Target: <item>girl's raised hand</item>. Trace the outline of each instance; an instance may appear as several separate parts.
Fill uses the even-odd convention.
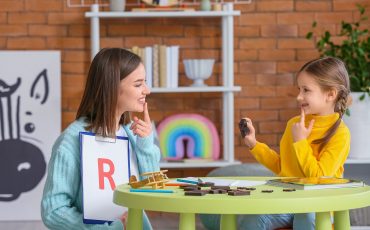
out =
[[[246,120],[247,120],[247,127],[249,128],[249,132],[244,138],[244,142],[249,149],[251,149],[255,146],[257,142],[255,136],[255,131],[254,127],[250,118],[242,118]]]
[[[152,127],[151,122],[149,115],[147,104],[146,102],[144,105],[144,120],[140,120],[139,118],[135,116],[133,119],[133,122],[130,128],[133,132],[134,134],[139,136],[142,137],[146,137],[150,135],[152,131]]]
[[[292,125],[292,129],[293,141],[296,142],[305,139],[309,136],[311,132],[315,121],[312,119],[310,122],[308,127],[306,129],[305,124],[305,113],[303,108],[301,108],[301,111],[300,122],[298,122]]]

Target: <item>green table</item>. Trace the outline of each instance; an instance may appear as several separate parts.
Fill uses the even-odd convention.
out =
[[[370,186],[353,188],[331,189],[314,190],[308,191],[299,190],[292,192],[283,192],[282,188],[269,186],[265,185],[257,186],[255,191],[252,191],[250,196],[229,196],[226,194],[208,194],[204,196],[184,196],[184,192],[176,187],[169,187],[166,189],[173,189],[176,193],[141,193],[129,192],[129,185],[119,185],[114,192],[114,203],[124,206],[129,208],[128,215],[127,230],[142,229],[142,210],[170,212],[180,213],[179,230],[195,230],[195,213],[221,214],[221,230],[233,230],[237,228],[236,219],[236,214],[264,214],[299,213],[305,213],[316,212],[316,229],[323,230],[331,230],[332,226],[330,212],[334,211],[334,225],[336,230],[350,230],[349,209],[355,209],[370,206]],[[260,177],[234,177],[234,179],[261,180],[266,180],[272,178]],[[273,193],[261,193],[265,189],[273,189]]]

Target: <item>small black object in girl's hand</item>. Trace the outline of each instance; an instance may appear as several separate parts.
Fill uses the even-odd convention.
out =
[[[245,119],[241,119],[239,123],[239,127],[241,134],[242,138],[243,138],[250,133],[250,131],[247,125],[247,120]]]

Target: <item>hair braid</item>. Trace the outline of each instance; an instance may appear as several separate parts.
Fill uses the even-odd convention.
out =
[[[349,91],[346,89],[342,89],[338,94],[337,100],[335,106],[335,112],[338,112],[340,115],[341,118],[343,116],[345,112],[348,107],[348,103],[349,101],[348,99],[349,95]]]

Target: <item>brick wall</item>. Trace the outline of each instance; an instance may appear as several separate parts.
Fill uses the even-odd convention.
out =
[[[319,23],[315,31],[329,30],[333,33],[339,33],[341,20],[352,21],[358,18],[356,2],[370,7],[370,0],[252,0],[251,4],[233,6],[242,12],[241,16],[235,18],[235,37],[234,41],[235,51],[235,84],[242,86],[242,91],[235,94],[235,122],[245,116],[251,117],[257,130],[257,138],[277,149],[279,141],[288,119],[298,113],[295,97],[294,74],[305,62],[318,56],[313,42],[305,39],[306,33],[311,30],[311,24],[315,20]],[[74,118],[82,93],[90,58],[89,20],[84,17],[84,12],[89,8],[68,8],[66,2],[61,0],[0,0],[0,49],[5,50],[62,50],[62,128],[66,127]],[[217,62],[214,71],[214,76],[205,83],[212,85],[218,84],[222,81],[218,75],[221,71],[220,58],[220,19],[204,18],[146,18],[142,19],[103,19],[101,25],[101,46],[131,47],[135,45],[142,46],[157,44],[181,45],[181,58],[216,58]],[[152,94],[148,100],[151,117],[157,122],[169,115],[182,112],[197,112],[210,118],[222,134],[221,111],[222,102],[220,93],[195,93],[193,94]],[[235,158],[247,163],[254,160],[242,144],[235,124]],[[180,65],[181,76],[180,84],[187,85],[191,82],[183,75],[183,66]],[[177,176],[181,176],[178,171],[173,173]],[[204,174],[208,170],[199,170]],[[366,12],[369,17],[370,8]],[[194,170],[189,171],[194,175]]]

